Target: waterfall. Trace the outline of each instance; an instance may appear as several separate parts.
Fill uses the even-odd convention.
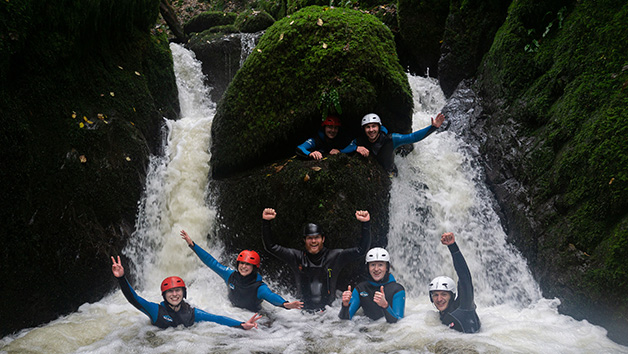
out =
[[[381,320],[374,322],[358,313],[351,321],[338,320],[339,300],[323,314],[312,315],[293,310],[289,311],[264,304],[259,329],[246,331],[210,323],[198,323],[188,328],[159,329],[151,325],[147,317],[131,305],[117,289],[97,303],[82,305],[76,312],[36,328],[27,329],[0,339],[0,353],[110,353],[114,352],[155,353],[251,353],[255,352],[314,353],[362,353],[367,352],[426,353],[473,352],[511,353],[628,353],[628,349],[609,340],[603,328],[557,313],[558,300],[543,298],[521,255],[505,242],[505,234],[493,209],[494,202],[472,157],[474,148],[465,144],[452,130],[433,134],[415,145],[415,150],[406,157],[395,156],[400,175],[392,181],[389,244],[393,274],[407,290],[405,318],[393,325]],[[131,264],[124,264],[139,295],[150,301],[160,302],[159,281],[167,275],[178,275],[186,279],[189,303],[210,312],[244,321],[253,315],[248,311],[232,307],[228,301],[224,282],[200,262],[178,234],[184,228],[197,243],[226,264],[233,264],[224,258],[220,243],[208,236],[216,219],[214,210],[207,204],[210,130],[215,108],[209,101],[200,66],[189,51],[173,43],[172,48],[183,116],[177,121],[166,121],[163,156],[152,156],[144,197],[139,206],[136,230],[124,254]],[[448,248],[440,244],[439,235],[446,231],[453,231],[473,277],[477,310],[483,327],[477,334],[461,334],[442,325],[427,295],[427,282],[438,274],[456,278]],[[424,128],[446,102],[434,79],[409,76],[415,101],[414,129]],[[295,298],[266,277],[268,285],[289,301]]]

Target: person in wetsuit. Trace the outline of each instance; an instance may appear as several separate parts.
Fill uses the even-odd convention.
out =
[[[311,158],[315,160],[320,160],[326,155],[334,155],[340,153],[346,153],[345,149],[349,149],[351,153],[354,149],[350,146],[346,146],[347,141],[342,138],[339,133],[341,123],[338,117],[329,115],[321,124],[321,128],[314,137],[308,139],[297,147],[296,152],[297,156],[307,158]]]
[[[330,305],[335,298],[336,283],[341,270],[350,262],[364,256],[370,245],[371,240],[370,227],[370,216],[368,211],[355,211],[356,219],[362,222],[361,239],[357,247],[346,249],[329,249],[324,246],[325,238],[320,227],[312,222],[305,225],[303,234],[305,251],[280,246],[273,240],[270,221],[276,218],[275,209],[265,208],[262,215],[263,221],[262,233],[264,246],[267,251],[285,262],[293,271],[295,278],[295,285],[298,293],[297,297],[303,300],[305,310],[312,312],[325,309],[325,305]]]
[[[187,294],[187,289],[184,282],[180,277],[172,276],[167,278],[162,281],[161,286],[162,296],[164,301],[159,304],[147,301],[138,295],[131,286],[125,276],[125,272],[120,260],[120,255],[115,259],[112,255],[112,273],[117,278],[121,289],[126,299],[134,306],[149,317],[152,324],[160,328],[176,327],[182,325],[189,327],[198,322],[209,321],[228,326],[242,328],[246,330],[258,327],[257,320],[262,317],[256,313],[247,322],[242,322],[228,317],[215,315],[192,307],[184,300]]]
[[[361,123],[364,133],[352,141],[347,147],[342,150],[347,153],[356,151],[363,156],[367,157],[372,153],[376,159],[391,176],[397,176],[397,168],[394,162],[394,152],[396,148],[402,145],[415,143],[425,138],[438,129],[444,121],[446,116],[439,112],[435,119],[432,117],[432,124],[426,128],[407,134],[389,133],[387,129],[383,126],[380,118],[377,114],[371,113],[363,117]]]
[[[257,252],[250,250],[244,250],[236,257],[237,269],[233,269],[225,266],[220,263],[212,256],[198,245],[194,243],[185,230],[181,230],[181,235],[188,245],[196,254],[202,262],[215,272],[226,282],[228,289],[228,297],[233,306],[246,309],[255,312],[261,311],[261,304],[264,299],[275,306],[290,309],[297,309],[302,308],[303,303],[299,301],[288,302],[279,295],[271,291],[267,285],[262,281],[262,278],[258,271],[260,264],[260,258]]]
[[[377,320],[384,317],[388,323],[395,323],[404,316],[405,306],[405,290],[403,286],[397,283],[390,271],[390,257],[388,252],[382,248],[377,247],[368,251],[366,258],[366,263],[368,267],[368,271],[367,280],[359,283],[352,292],[350,284],[347,290],[342,293],[342,307],[339,314],[340,319],[351,319],[361,306],[365,315],[373,320]]]
[[[429,293],[430,299],[439,312],[441,322],[449,327],[464,333],[474,333],[479,331],[481,324],[478,316],[475,310],[476,306],[474,302],[473,286],[471,275],[465,260],[455,241],[454,233],[444,233],[441,237],[441,243],[447,246],[452,256],[455,269],[459,279],[458,285],[450,278],[446,276],[439,276],[432,280],[429,285]]]

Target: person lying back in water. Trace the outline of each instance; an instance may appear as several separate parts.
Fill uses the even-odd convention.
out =
[[[247,321],[243,322],[227,317],[215,315],[196,308],[191,307],[185,300],[188,291],[185,284],[181,277],[173,276],[164,279],[161,284],[161,290],[164,301],[159,304],[147,301],[138,295],[131,286],[125,276],[124,269],[118,255],[117,260],[112,256],[112,273],[117,279],[121,289],[126,299],[134,306],[149,317],[152,324],[160,328],[176,327],[182,325],[189,327],[198,322],[210,321],[227,326],[241,328],[247,330],[258,327],[257,320],[262,317],[256,313]]]
[[[181,235],[188,245],[196,254],[202,262],[215,272],[226,282],[228,289],[228,297],[233,306],[247,309],[253,312],[258,312],[261,308],[261,304],[264,299],[275,306],[287,309],[302,309],[303,303],[299,301],[288,302],[279,295],[271,291],[267,285],[262,281],[262,277],[258,272],[260,265],[260,257],[257,252],[250,250],[244,250],[236,257],[237,269],[233,269],[225,266],[220,263],[210,254],[194,243],[185,230],[181,230]]]
[[[455,238],[453,233],[444,233],[441,237],[441,243],[449,248],[453,259],[454,267],[458,276],[459,281],[457,286],[453,279],[446,276],[440,276],[433,279],[429,285],[429,295],[431,301],[439,311],[441,322],[449,327],[464,333],[474,333],[479,331],[481,324],[478,316],[475,310],[476,306],[474,302],[473,286],[470,272],[465,260],[460,251],[458,246],[455,242]]]

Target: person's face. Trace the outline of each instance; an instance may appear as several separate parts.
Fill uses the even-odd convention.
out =
[[[304,240],[305,244],[306,251],[311,254],[315,254],[319,253],[322,249],[325,238],[321,235],[309,235],[311,236],[306,236]]]
[[[242,276],[246,276],[252,273],[254,265],[252,265],[248,263],[242,262],[238,262],[238,271]]]
[[[451,293],[447,291],[440,291],[436,290],[438,291],[432,291],[431,293],[431,297],[433,301],[434,304],[438,310],[442,312],[443,311],[448,307],[449,302],[451,299]]]
[[[339,129],[339,127],[334,125],[325,125],[324,132],[327,138],[332,139],[333,139],[337,136]]]
[[[380,125],[377,123],[369,123],[364,126],[364,130],[367,137],[370,142],[374,142],[378,137],[380,130]]]
[[[369,273],[374,281],[378,282],[382,280],[384,277],[386,273],[387,269],[387,262],[381,261],[375,261],[373,262],[369,262],[368,265],[368,269]]]
[[[174,307],[178,306],[181,302],[183,299],[183,294],[184,292],[182,287],[176,287],[178,288],[173,288],[165,291],[165,297],[167,302]]]

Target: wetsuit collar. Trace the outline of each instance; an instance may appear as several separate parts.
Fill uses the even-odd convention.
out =
[[[374,281],[370,274],[367,275],[367,281],[371,284],[375,286],[380,286],[385,285],[392,282],[396,282],[396,281],[393,275],[392,275],[388,270],[386,274],[383,278],[382,281],[378,282]]]

